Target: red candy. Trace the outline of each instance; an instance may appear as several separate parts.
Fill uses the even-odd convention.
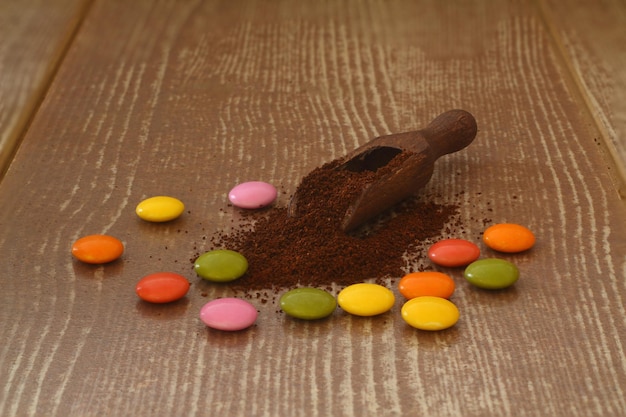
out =
[[[190,287],[189,281],[184,277],[175,273],[167,272],[161,272],[148,275],[142,278],[136,285],[136,293],[142,300],[153,303],[166,303],[178,300],[185,296]]]
[[[446,239],[433,244],[428,251],[428,256],[432,262],[438,265],[448,267],[456,267],[468,265],[479,258],[480,254],[480,250],[478,246],[471,242],[461,239]]]

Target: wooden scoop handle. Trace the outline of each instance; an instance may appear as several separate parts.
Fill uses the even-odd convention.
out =
[[[388,135],[375,138],[346,155],[340,165],[336,166],[333,170],[345,170],[354,172],[373,171],[379,174],[374,180],[365,186],[355,200],[351,202],[346,211],[341,227],[345,232],[354,229],[403,200],[417,193],[430,179],[433,173],[435,161],[441,156],[461,150],[472,142],[477,132],[477,126],[474,117],[466,111],[457,109],[445,112],[436,117],[427,127],[421,130]],[[288,216],[296,216],[298,204],[298,189],[289,202]],[[392,160],[403,151],[407,151],[408,157],[402,161],[400,166],[389,165]]]
[[[342,230],[347,231],[354,229],[403,200],[417,193],[430,179],[433,173],[435,161],[441,156],[461,150],[470,144],[476,136],[477,126],[474,117],[464,110],[450,110],[438,116],[423,130],[390,135],[377,138],[357,150],[356,154],[346,165],[350,170],[350,166],[360,167],[369,164],[363,162],[370,160],[380,163],[370,165],[383,166],[391,159],[386,156],[391,154],[388,149],[411,151],[411,155],[401,166],[368,184],[357,198],[348,208],[342,223]]]
[[[472,142],[476,135],[477,131],[477,126],[475,118],[468,112],[460,109],[455,109],[443,113],[436,117],[426,128],[421,130],[420,132],[427,142],[432,151],[432,155],[435,159],[444,155],[456,152],[466,147]]]
[[[365,170],[375,170],[385,165],[396,155],[404,150],[423,155],[427,157],[423,164],[433,163],[441,156],[461,150],[472,142],[477,132],[477,126],[474,117],[466,111],[454,109],[443,113],[436,117],[425,129],[393,134],[377,137],[352,151],[345,158],[345,162],[337,168],[358,172]]]

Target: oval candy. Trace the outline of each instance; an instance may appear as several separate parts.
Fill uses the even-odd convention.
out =
[[[112,262],[117,259],[123,254],[124,246],[120,240],[114,237],[107,235],[94,234],[83,237],[75,241],[72,246],[71,251],[72,255],[82,262],[93,264],[100,264]]]
[[[273,203],[277,196],[277,191],[275,187],[267,182],[259,181],[252,181],[239,184],[230,190],[228,197],[231,203],[235,206],[247,209],[256,209],[264,207]]]
[[[434,263],[441,266],[450,267],[454,267],[465,266],[479,258],[480,254],[480,250],[477,245],[469,241],[462,239],[446,239],[435,243],[428,249],[428,258]]]
[[[238,252],[224,249],[219,249],[204,253],[197,258],[194,265],[194,268],[197,275],[207,280],[217,282],[227,282],[232,281],[244,275],[248,268],[248,263],[246,258]]]
[[[287,292],[280,297],[280,306],[283,312],[292,317],[305,320],[312,320],[324,318],[333,313],[337,305],[336,299],[329,293],[323,290],[315,288],[297,288]]]
[[[459,310],[453,303],[446,299],[438,297],[426,296],[422,296],[410,300],[405,303],[401,310],[402,317],[406,323],[415,328],[422,330],[434,331],[443,330],[451,327],[456,324],[459,318]]]
[[[491,226],[484,231],[483,238],[484,243],[490,248],[500,252],[511,253],[521,252],[530,249],[535,243],[535,236],[529,229],[522,225],[510,223],[502,223]]]
[[[518,268],[512,263],[502,259],[488,258],[476,261],[467,266],[464,272],[464,276],[468,282],[477,287],[485,289],[503,289],[512,285],[518,280],[519,274]]]
[[[211,328],[226,331],[236,331],[246,329],[254,324],[258,316],[258,312],[254,306],[248,302],[244,300],[236,298],[221,298],[210,301],[203,306],[200,311],[200,318],[204,324]]]
[[[136,285],[135,289],[136,293],[142,300],[153,303],[169,303],[183,298],[187,293],[190,287],[190,282],[184,277],[178,274],[170,272],[157,272],[143,277]]]
[[[337,297],[337,302],[342,309],[351,314],[361,316],[372,316],[384,313],[392,308],[395,301],[395,297],[392,291],[385,287],[377,284],[369,283],[357,283],[349,286],[340,291]]]
[[[426,271],[424,272],[414,272],[406,275],[399,281],[398,286],[399,291],[407,300],[421,296],[434,296],[448,299],[453,293],[455,289],[455,284],[453,279],[444,273],[432,271]]]
[[[181,201],[173,197],[165,196],[155,196],[144,200],[139,203],[136,208],[136,214],[143,220],[151,222],[165,222],[173,220],[179,217],[183,213],[185,206]]]

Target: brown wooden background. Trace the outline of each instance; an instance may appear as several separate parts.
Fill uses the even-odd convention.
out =
[[[626,174],[626,6],[623,1],[394,1],[208,1],[0,0],[0,163],[6,172],[0,185],[0,416],[622,416],[626,415]],[[328,320],[304,324],[279,314],[274,294],[266,294],[267,303],[253,300],[260,312],[256,326],[232,335],[206,329],[196,317],[200,307],[211,298],[232,294],[228,287],[199,282],[188,261],[215,231],[228,229],[239,214],[227,205],[226,192],[240,181],[256,179],[272,182],[284,192],[276,204],[284,205],[304,174],[375,136],[419,128],[450,107],[472,111],[480,125],[477,139],[466,151],[441,159],[425,195],[462,206],[458,222],[447,235],[477,240],[487,224],[509,221],[528,225],[539,237],[535,249],[515,256],[496,254],[483,247],[483,255],[507,258],[519,266],[522,277],[513,289],[494,293],[473,289],[463,282],[461,270],[449,270],[459,284],[453,299],[461,311],[460,323],[446,332],[430,333],[412,330],[400,319],[400,297],[390,313],[374,318],[350,317],[339,310]],[[138,278],[163,269],[183,273],[193,284],[187,298],[172,305],[154,306],[139,302],[133,290]],[[71,259],[69,248],[74,239],[90,233],[111,233],[127,245],[123,260],[104,266],[85,266]],[[145,197],[164,194],[184,200],[189,212],[175,222],[158,225],[143,223],[134,214],[134,206]],[[425,258],[410,268],[432,267]]]

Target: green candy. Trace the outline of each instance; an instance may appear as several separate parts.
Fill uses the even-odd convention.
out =
[[[194,268],[197,275],[207,280],[217,282],[227,282],[232,281],[244,275],[248,268],[248,263],[245,257],[239,253],[231,250],[220,249],[207,252],[199,256],[195,261]]]
[[[336,299],[329,293],[323,290],[315,288],[298,288],[289,291],[281,296],[280,301],[280,306],[283,312],[292,317],[305,320],[311,320],[320,319],[328,316],[333,313],[337,305]]]
[[[468,282],[477,287],[485,289],[503,289],[512,285],[518,280],[519,274],[518,268],[510,262],[501,259],[491,258],[476,261],[467,266],[464,272],[464,276]]]

